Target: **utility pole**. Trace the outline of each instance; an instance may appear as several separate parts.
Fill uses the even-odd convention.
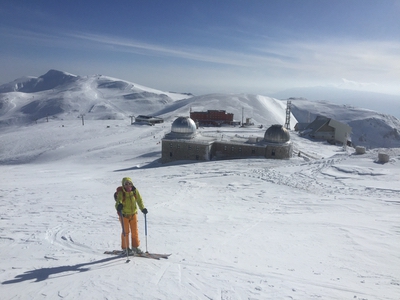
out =
[[[82,121],[82,126],[84,126],[84,118],[85,114],[81,114],[80,116]]]
[[[344,137],[343,146],[344,150],[347,151],[347,147],[348,133],[346,133]]]
[[[291,105],[291,100],[288,100],[287,102],[286,113],[286,117],[285,128],[289,130],[290,130],[290,121]]]

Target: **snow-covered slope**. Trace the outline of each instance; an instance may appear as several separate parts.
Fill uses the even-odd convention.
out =
[[[234,114],[236,120],[251,118],[253,122],[264,125],[281,124],[285,123],[285,106],[282,102],[268,97],[252,95],[218,94],[211,94],[194,97],[189,94],[183,94],[168,92],[164,92],[117,79],[99,75],[81,77],[58,71],[51,70],[44,75],[37,78],[20,79],[0,87],[0,124],[24,124],[45,118],[74,119],[84,114],[86,119],[123,119],[131,115],[148,114],[161,116],[168,120],[175,118],[177,114],[188,116],[191,109],[207,111],[213,109],[226,111]],[[292,123],[297,122],[293,118]]]
[[[86,119],[122,119],[131,115],[150,114],[177,100],[189,97],[189,95],[169,92],[164,92],[105,76],[97,75],[81,77],[54,70],[50,71],[44,75],[37,78],[30,78],[20,79],[0,87],[0,125],[20,124],[31,123],[44,118],[71,119],[84,115]]]
[[[275,124],[284,124],[286,116],[286,103],[272,98],[258,95],[242,94],[205,94],[207,95],[196,96],[178,101],[171,104],[162,110],[157,112],[157,115],[171,118],[175,118],[177,114],[180,115],[188,116],[191,110],[194,111],[221,110],[234,114],[234,119],[242,122],[242,121],[246,122],[246,118],[250,118],[255,125],[264,125],[269,126]],[[294,125],[297,121],[292,115],[291,121]]]
[[[327,101],[342,105],[364,108],[380,112],[381,113],[388,114],[400,118],[400,96],[380,93],[361,91],[335,87],[313,87],[293,88],[269,95],[275,98],[282,99],[287,99],[292,97],[297,98],[305,98],[312,101]]]
[[[1,146],[0,159],[0,282],[2,299],[221,299],[374,299],[397,300],[400,293],[399,185],[400,171],[400,149],[387,149],[390,159],[388,164],[377,164],[378,150],[370,150],[364,155],[356,155],[349,149],[301,138],[291,132],[295,147],[308,155],[285,160],[249,159],[161,165],[159,161],[161,148],[160,139],[171,129],[168,123],[151,126],[131,126],[129,120],[88,120],[83,127],[79,121],[52,119],[46,122],[24,126],[3,127],[0,133]],[[125,257],[104,256],[104,250],[120,249],[121,229],[114,206],[113,193],[125,175],[131,177],[141,194],[148,209],[146,237],[144,215],[138,215],[141,248],[153,252],[172,253],[169,259],[161,261],[133,257],[128,264]],[[265,128],[217,128],[225,135],[263,135]],[[204,134],[212,134],[215,128],[203,128]]]
[[[400,147],[400,120],[390,115],[375,112],[367,109],[357,108],[347,105],[341,105],[335,104],[325,101],[311,101],[304,99],[291,99],[293,114],[299,122],[310,122],[314,120],[316,116],[321,115],[328,117],[347,124],[351,126],[352,130],[351,138],[354,145],[366,146],[368,148],[377,148],[381,147],[385,148]]]
[[[45,74],[37,78],[30,76],[24,77],[17,79],[10,83],[0,86],[0,93],[17,92],[29,93],[33,93],[50,90],[56,88],[56,89],[61,88],[65,85],[71,85],[79,79],[79,77],[75,75],[55,70],[50,70]]]
[[[284,123],[286,102],[262,96],[217,94],[190,97],[178,94],[161,92],[104,76],[77,77],[59,74],[66,82],[47,90],[32,92],[16,90],[2,94],[1,119],[4,123],[18,122],[19,126],[2,126],[0,133],[0,277],[2,299],[250,299],[376,299],[397,300],[400,293],[399,185],[400,173],[400,148],[366,150],[366,155],[355,155],[354,150],[302,138],[292,131],[291,135],[295,150],[303,154],[286,160],[248,159],[187,163],[160,164],[161,140],[171,129],[171,121],[178,115],[188,115],[190,110],[224,109],[235,114],[236,119],[251,117],[257,124]],[[113,193],[125,175],[131,177],[142,196],[149,212],[146,219],[139,213],[139,230],[142,250],[172,254],[169,259],[161,261],[133,257],[128,264],[125,257],[106,256],[102,252],[120,248],[121,228],[114,206]],[[362,121],[378,114],[307,101],[293,101],[293,113],[300,121],[309,114],[327,114],[347,122],[354,122],[353,131],[362,130]],[[263,136],[266,128],[242,127],[199,128],[203,135],[245,136]],[[156,112],[166,118],[167,122],[153,126],[132,126],[128,117],[133,107],[137,109],[134,113]],[[377,162],[379,152],[387,153],[391,159],[385,165]],[[83,112],[87,120],[83,126],[77,116]],[[382,123],[388,123],[386,116],[382,115]],[[42,118],[47,113],[50,119]]]

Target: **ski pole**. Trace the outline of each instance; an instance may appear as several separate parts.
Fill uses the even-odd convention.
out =
[[[122,233],[124,237],[125,241],[125,245],[126,243],[126,235],[124,227],[123,218],[122,212],[120,211],[118,211],[118,215],[120,216],[120,221],[122,228]],[[127,258],[127,262],[126,260],[127,264],[130,260],[129,259],[129,255],[128,251],[129,247],[127,247],[126,250]]]
[[[146,253],[148,253],[147,242],[147,214],[144,214],[145,226],[145,235],[146,249]]]

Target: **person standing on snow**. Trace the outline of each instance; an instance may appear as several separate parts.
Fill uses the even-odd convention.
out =
[[[122,180],[122,187],[118,187],[116,192],[114,196],[116,201],[115,207],[119,215],[120,221],[123,226],[125,234],[121,233],[121,248],[126,251],[130,254],[139,254],[143,253],[139,247],[140,243],[138,230],[137,207],[141,210],[143,214],[147,214],[148,212],[144,206],[143,201],[138,190],[134,187],[131,178],[125,176]],[[129,233],[131,233],[131,241],[132,249],[129,248]]]

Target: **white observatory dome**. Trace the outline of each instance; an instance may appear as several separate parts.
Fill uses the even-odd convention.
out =
[[[179,117],[172,123],[171,132],[181,134],[194,134],[196,131],[196,125],[194,121],[189,117]]]
[[[264,140],[265,142],[274,143],[285,143],[289,141],[290,141],[290,134],[288,130],[281,125],[273,125],[267,129],[264,136]]]

